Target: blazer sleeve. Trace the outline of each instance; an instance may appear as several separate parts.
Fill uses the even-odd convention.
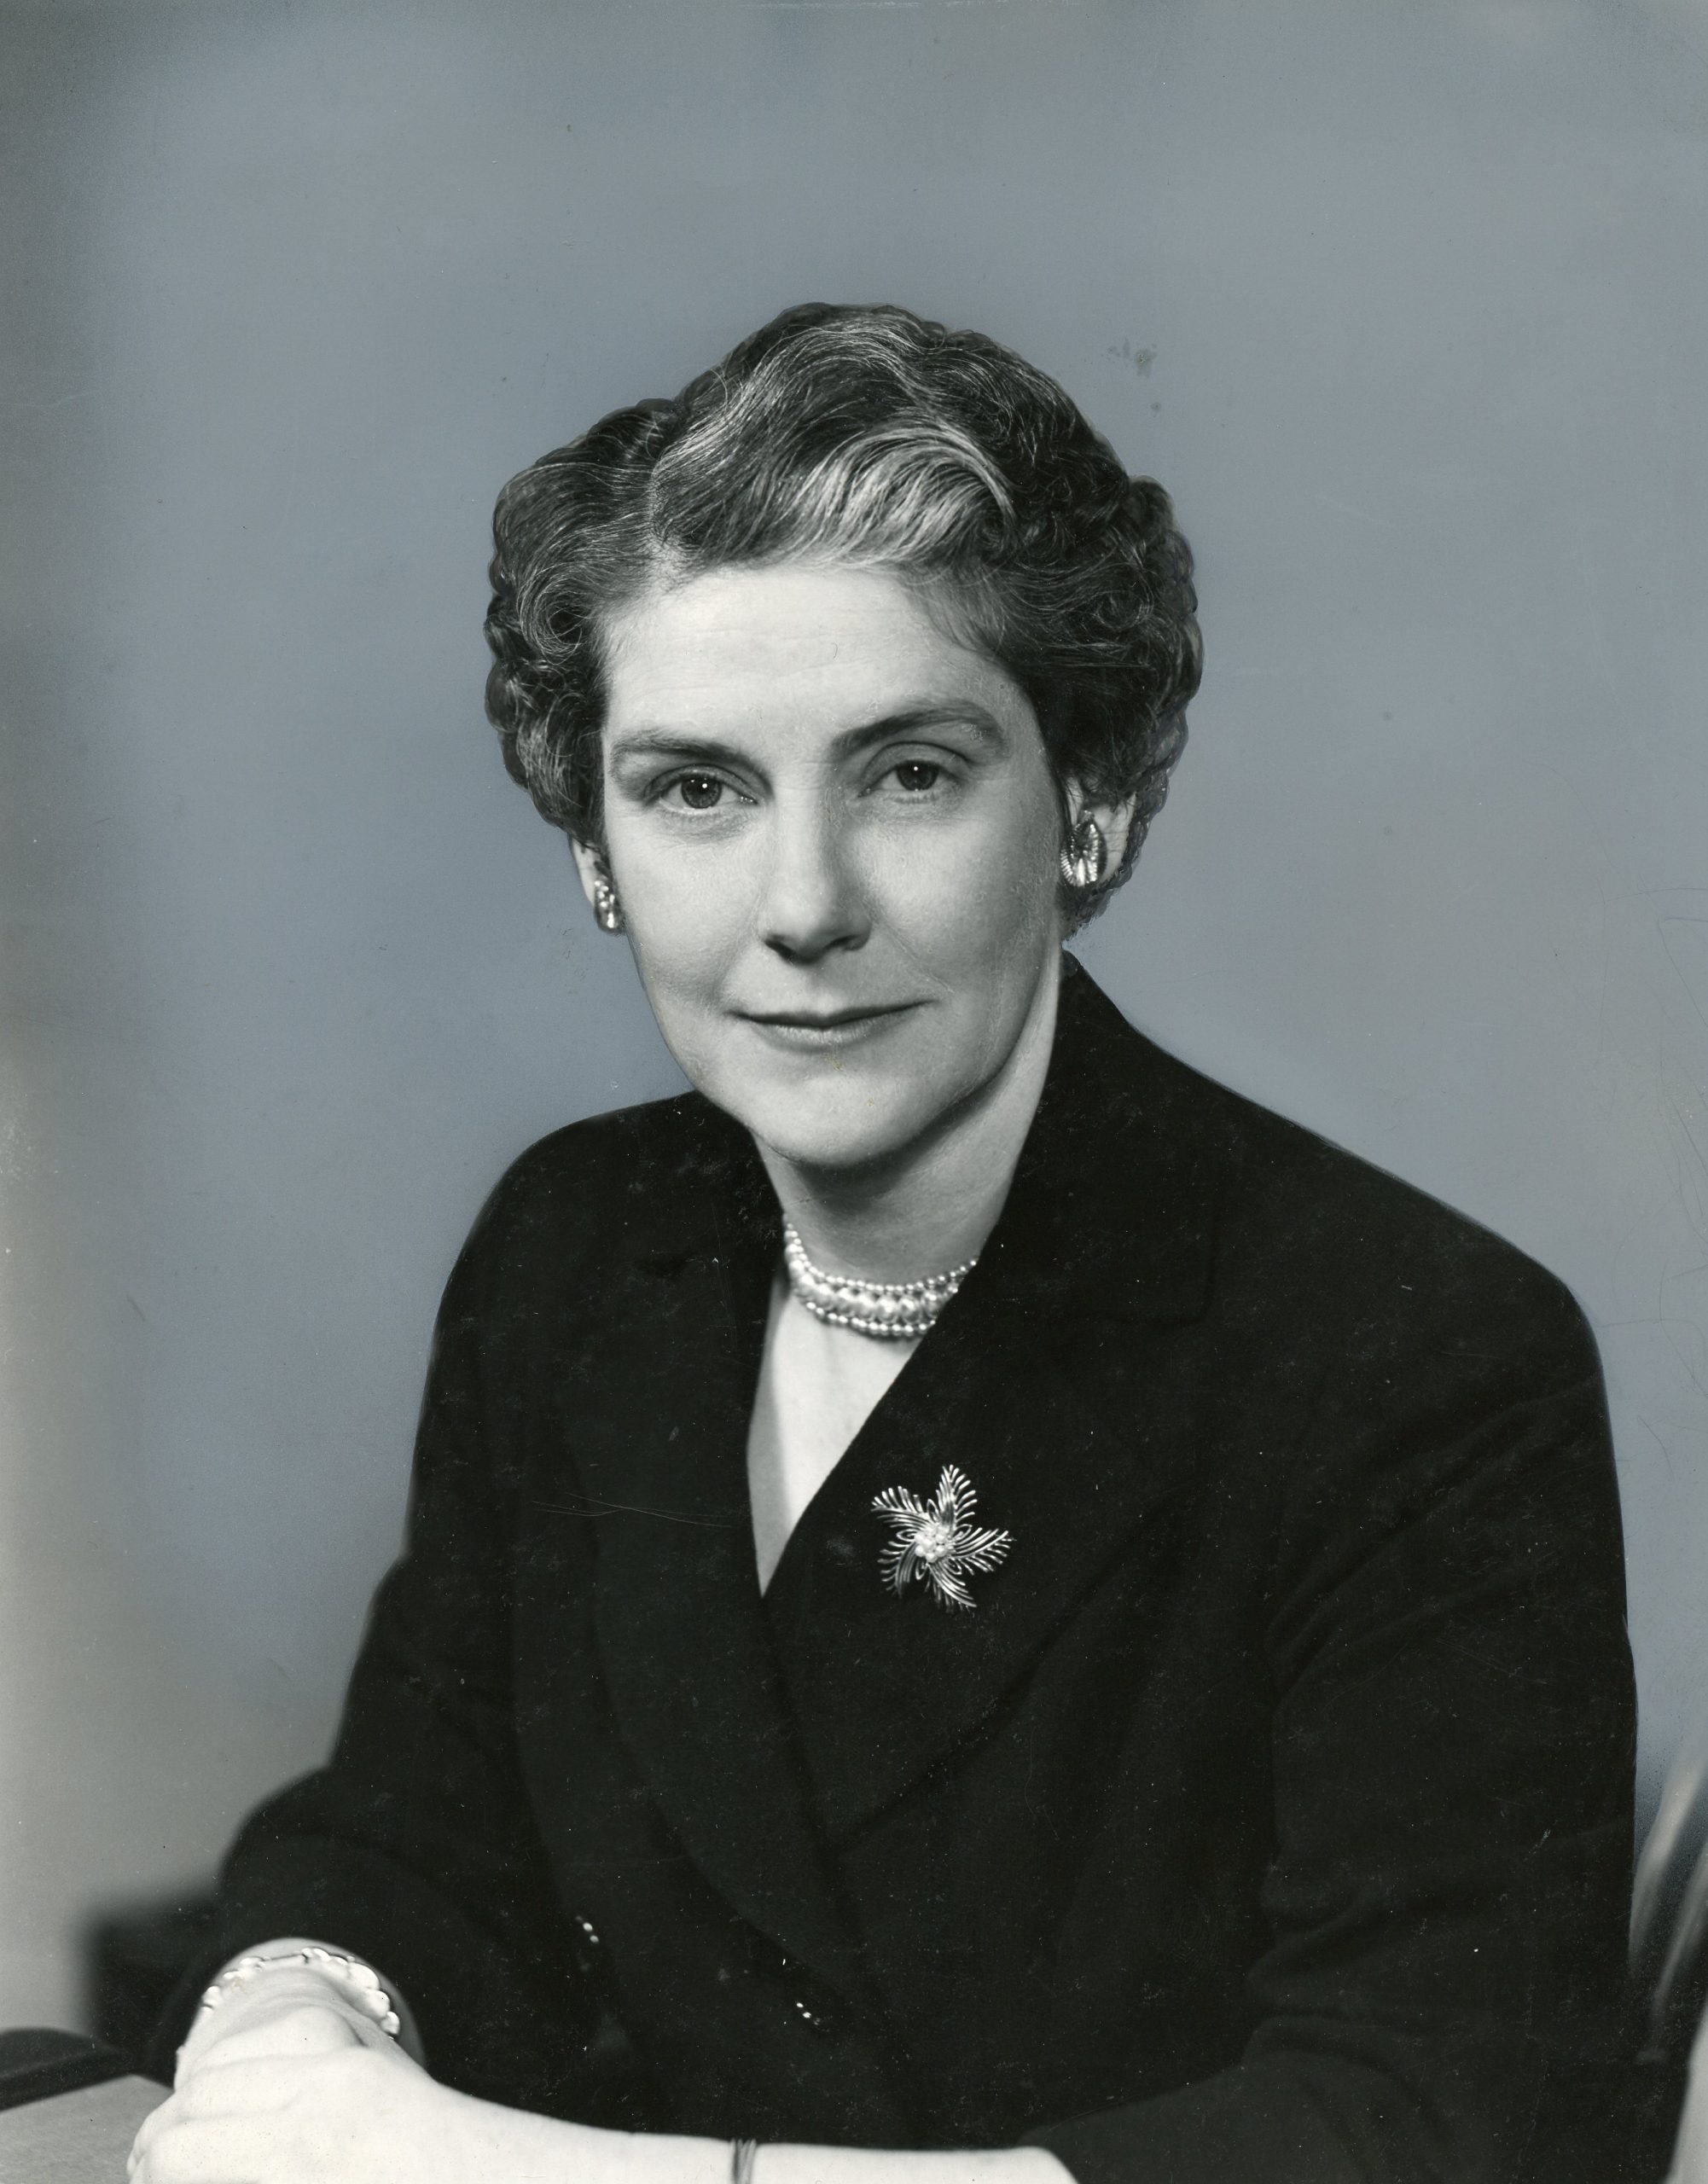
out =
[[[520,1769],[512,1724],[510,1560],[504,1489],[510,1454],[509,1398],[487,1361],[496,1298],[491,1207],[454,1269],[438,1318],[417,1438],[404,1550],[376,1593],[329,1763],[265,1803],[244,1825],[222,1870],[218,1937],[207,1966],[276,1934],[308,1934],[369,1960],[407,1997],[434,2074],[470,2091],[545,2109],[574,2105],[568,2079],[594,2019],[593,1995],[576,1966],[580,1939],[552,1891]],[[557,2057],[550,2082],[529,2082],[520,2058]],[[164,2033],[182,2033],[185,1995]]]
[[[1635,1705],[1625,1627],[1619,1513],[1599,1365],[1589,1329],[1565,1290],[1512,1253],[1470,1309],[1400,1316],[1376,1309],[1348,1334],[1299,1439],[1277,1536],[1264,1629],[1272,1696],[1273,1839],[1262,1901],[1268,1940],[1247,1980],[1258,2024],[1237,2065],[1159,2099],[1046,2127],[1031,2135],[1088,2184],[1359,2184],[1402,2179],[1601,2184],[1658,2173],[1639,2138],[1620,2019],[1630,1868]]]

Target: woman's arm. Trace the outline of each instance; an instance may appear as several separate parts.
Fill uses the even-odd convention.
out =
[[[146,2119],[132,2149],[129,2175],[137,2184],[369,2184],[406,2172],[415,2184],[736,2184],[736,2150],[724,2141],[671,2135],[623,2133],[584,2127],[451,2092],[427,2076],[418,2036],[400,1994],[385,1990],[401,2022],[395,2036],[349,1992],[349,1983],[302,1960],[323,1944],[284,1937],[252,1953],[253,1972],[199,2012],[179,2053],[176,2095]],[[1063,2164],[1043,2148],[933,2152],[887,2152],[783,2144],[764,2148],[764,2184],[1067,2184]],[[746,2184],[760,2184],[758,2154],[746,2169]]]
[[[510,2157],[526,2158],[531,2138],[534,2165],[504,2169],[505,2184],[733,2184],[734,2150],[723,2141],[665,2135],[588,2132],[532,2116],[521,2120],[537,2129],[506,2146]],[[752,2165],[752,2184],[1067,2184],[1067,2172],[1055,2158],[1039,2147],[932,2152],[869,2150],[781,2143],[759,2147]]]
[[[1619,2018],[1630,1875],[1634,1711],[1617,1492],[1598,1360],[1583,1316],[1559,1285],[1509,1254],[1453,1294],[1453,1267],[1399,1269],[1435,1298],[1403,1316],[1373,1290],[1368,1318],[1350,1331],[1288,1461],[1290,1488],[1275,1531],[1262,1636],[1273,1696],[1269,1735],[1274,1836],[1261,1895],[1266,1937],[1244,1981],[1261,2019],[1238,2063],[1155,2099],[1046,2124],[1027,2135],[1055,2152],[1082,2184],[1123,2184],[1165,2175],[1182,2184],[1368,2184],[1368,2179],[1609,2181],[1631,2175],[1631,2088]]]
[[[415,2184],[733,2184],[735,2150],[723,2140],[595,2129],[484,2101],[442,2087],[394,2049],[390,2057],[367,2046],[319,2045],[321,2012],[312,2004],[294,2013],[289,2007],[253,2036],[272,2042],[270,2051],[253,2051],[235,2039],[223,2051],[231,2059],[194,2069],[176,2094],[145,2121],[131,2154],[130,2184],[393,2184],[401,2175]],[[1066,2184],[1066,2173],[1053,2155],[1034,2147],[986,2152],[914,2152],[776,2145],[758,2150],[751,2184]]]
[[[573,2080],[578,2048],[595,2017],[577,1966],[578,1940],[549,1882],[516,1755],[512,1706],[509,1548],[503,1500],[509,1461],[508,1391],[487,1364],[512,1186],[502,1185],[454,1269],[439,1316],[419,1430],[404,1551],[378,1590],[329,1764],[270,1799],[245,1825],[225,1864],[216,1940],[181,1994],[155,2048],[155,2067],[167,2070],[203,1987],[222,1962],[294,1932],[317,1935],[371,1965],[406,1995],[437,2072],[468,2089],[554,2106]],[[537,2057],[556,2074],[551,2088],[517,2082],[517,2057]]]

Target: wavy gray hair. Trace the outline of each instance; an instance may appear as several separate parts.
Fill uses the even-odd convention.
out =
[[[1190,554],[1164,490],[1147,478],[1132,478],[1056,383],[986,336],[950,330],[898,307],[806,305],[781,314],[675,398],[624,408],[509,480],[495,510],[486,705],[509,768],[546,817],[580,843],[601,846],[602,636],[608,615],[646,590],[723,567],[825,559],[891,571],[1013,677],[1032,702],[1063,804],[1070,782],[1095,802],[1131,803],[1134,816],[1124,856],[1095,888],[1065,893],[1071,925],[1091,917],[1130,872],[1185,739],[1185,713],[1202,670]]]

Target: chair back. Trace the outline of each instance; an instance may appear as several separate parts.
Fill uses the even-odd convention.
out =
[[[1658,2055],[1688,2048],[1702,2013],[1705,1984],[1708,1984],[1708,1732],[1704,1732],[1682,1751],[1667,1777],[1659,1804],[1638,1862],[1634,1880],[1630,1950],[1631,1980],[1644,2012],[1647,2048]]]
[[[1680,2108],[1668,2184],[1708,2184],[1708,1728],[1682,1747],[1669,1774],[1655,1816],[1638,1861],[1634,1879],[1630,1952],[1632,1989],[1642,2030],[1641,2062],[1661,2103]]]

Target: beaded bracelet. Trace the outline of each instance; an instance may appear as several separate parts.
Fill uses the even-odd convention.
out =
[[[201,1995],[200,2007],[202,2012],[218,2007],[229,1991],[247,1986],[260,1972],[275,1968],[307,1967],[322,1974],[390,2037],[398,2036],[401,2021],[374,1969],[360,1960],[312,1944],[304,1949],[270,1955],[244,1955],[225,1967]]]

